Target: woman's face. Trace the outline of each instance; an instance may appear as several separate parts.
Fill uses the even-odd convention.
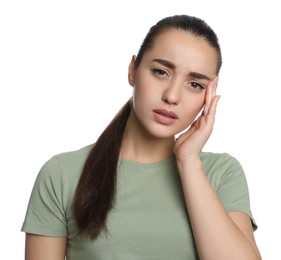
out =
[[[212,78],[216,77],[216,71],[218,60],[216,50],[212,47],[206,41],[202,39],[180,30],[173,29],[159,35],[155,40],[152,48],[146,51],[138,68],[134,68],[135,57],[133,57],[129,67],[129,83],[134,87],[133,96],[133,114],[140,126],[150,134],[156,137],[166,138],[171,137],[187,128],[194,120],[204,105],[206,89],[206,87]]]

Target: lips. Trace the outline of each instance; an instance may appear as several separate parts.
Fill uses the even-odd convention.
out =
[[[152,111],[158,114],[169,118],[176,119],[178,118],[176,114],[174,112],[165,110],[166,109],[157,109]]]
[[[176,114],[174,112],[163,109],[155,109],[154,111],[153,109],[153,114],[154,118],[158,123],[166,125],[170,125],[174,123],[178,118]]]

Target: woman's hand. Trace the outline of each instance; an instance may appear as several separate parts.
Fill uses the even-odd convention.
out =
[[[200,153],[205,144],[209,138],[212,132],[215,119],[216,109],[218,101],[220,96],[216,95],[216,91],[218,79],[218,76],[210,82],[206,88],[206,92],[204,109],[202,113],[198,118],[198,119],[194,121],[188,130],[180,135],[175,144],[174,151],[178,161],[182,162],[190,159],[199,158]]]

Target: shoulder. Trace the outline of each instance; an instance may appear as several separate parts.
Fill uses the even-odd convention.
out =
[[[210,178],[214,178],[215,177],[220,179],[223,178],[227,178],[229,177],[234,178],[240,176],[244,176],[244,171],[242,166],[238,160],[233,156],[227,153],[220,153],[202,152],[201,155],[201,160],[205,171],[207,176]]]
[[[48,160],[46,162],[41,168],[38,174],[33,188],[32,195],[33,199],[39,201],[44,200],[44,204],[47,205],[51,202],[57,202],[57,205],[61,205],[64,210],[68,209],[70,204],[72,201],[76,187],[79,181],[86,160],[90,151],[91,151],[92,145],[88,146],[75,151],[66,152],[55,155]]]
[[[89,154],[92,149],[93,145],[89,145],[80,149],[72,151],[61,153],[56,155],[50,159],[50,162],[55,161],[57,161],[62,169],[63,170],[79,169],[80,168],[84,166],[85,162],[88,157]]]
[[[200,156],[201,159],[203,164],[204,165],[208,167],[213,166],[217,166],[225,168],[234,167],[241,167],[241,165],[239,161],[233,156],[227,153],[218,153],[206,152],[202,152]]]
[[[40,179],[44,179],[48,178],[65,180],[73,178],[78,178],[82,171],[86,160],[93,146],[94,145],[88,145],[78,150],[70,151],[62,153],[57,154],[52,157],[44,164],[40,170],[38,177]]]

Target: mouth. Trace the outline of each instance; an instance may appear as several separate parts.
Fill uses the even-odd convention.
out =
[[[155,121],[163,125],[171,125],[175,123],[175,122],[178,118],[176,114],[174,112],[163,109],[155,109],[154,111],[153,109],[153,114]]]
[[[167,117],[173,119],[178,119],[177,115],[174,113],[174,112],[163,109],[156,109],[154,110],[153,111],[153,112],[162,116]]]

